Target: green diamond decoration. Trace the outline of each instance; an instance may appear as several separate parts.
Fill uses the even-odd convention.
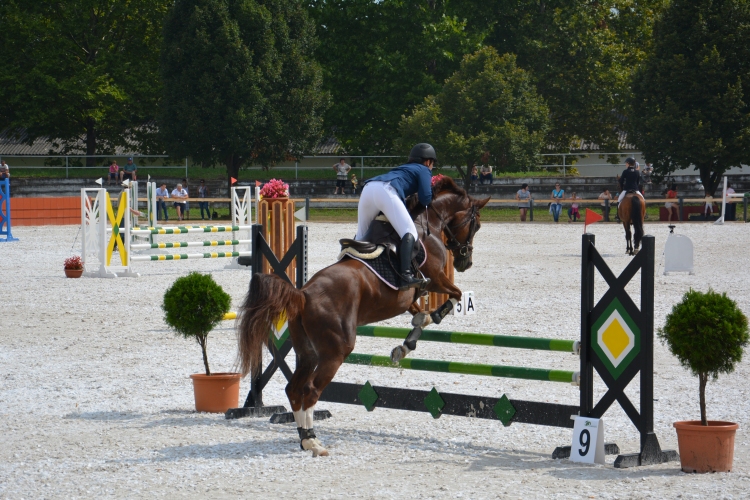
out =
[[[288,340],[290,335],[288,328],[284,330],[282,335],[278,339],[271,330],[270,334],[270,338],[274,344],[277,349],[281,349],[284,343]]]
[[[375,404],[379,397],[378,395],[368,380],[358,393],[358,397],[360,401],[365,407],[369,411],[373,411],[375,408]]]
[[[511,425],[512,418],[516,412],[508,397],[504,394],[493,407],[493,411],[497,416],[498,418],[506,427]]]
[[[445,402],[439,394],[434,386],[424,401],[426,407],[431,414],[435,419],[440,418],[442,409],[445,405]]]

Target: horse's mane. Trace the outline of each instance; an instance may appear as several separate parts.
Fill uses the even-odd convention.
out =
[[[440,195],[446,193],[454,194],[462,198],[466,197],[468,196],[465,190],[457,185],[455,181],[449,177],[445,176],[434,182],[436,183],[432,186],[433,196],[435,199]]]

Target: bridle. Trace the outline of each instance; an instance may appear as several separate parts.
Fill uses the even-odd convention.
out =
[[[469,217],[466,218],[451,230],[449,226],[433,206],[431,203],[427,209],[431,208],[440,221],[444,231],[447,237],[448,241],[444,243],[446,249],[458,254],[462,257],[465,257],[473,251],[473,247],[470,243],[478,229],[477,226],[477,220],[478,210],[476,205],[472,205]],[[470,225],[468,234],[465,242],[461,243],[456,237],[454,232],[468,224]],[[427,232],[429,236],[429,219],[427,222]]]

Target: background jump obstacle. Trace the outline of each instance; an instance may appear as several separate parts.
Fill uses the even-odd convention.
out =
[[[18,239],[13,237],[12,234],[10,192],[10,183],[8,178],[0,180],[0,242],[18,241]]]
[[[653,320],[655,239],[645,235],[642,248],[618,278],[614,275],[596,249],[594,235],[584,234],[582,244],[581,341],[531,338],[431,330],[425,330],[419,340],[577,353],[580,357],[580,373],[532,368],[508,367],[416,359],[404,359],[400,368],[580,383],[580,400],[576,406],[511,399],[504,395],[500,398],[438,392],[436,388],[426,391],[372,385],[369,381],[363,385],[336,381],[330,382],[319,400],[344,404],[361,404],[369,411],[380,408],[428,412],[436,419],[445,414],[502,421],[505,426],[520,423],[572,428],[574,423],[570,416],[577,415],[600,418],[616,400],[640,433],[640,453],[618,455],[613,466],[619,468],[655,464],[678,459],[675,451],[662,451],[653,430]],[[251,379],[251,388],[243,407],[229,410],[225,415],[228,419],[272,414],[271,422],[292,422],[291,415],[281,406],[264,406],[261,392],[278,368],[289,381],[293,372],[284,360],[292,348],[287,332],[279,338],[270,335],[267,346],[274,359],[257,378]],[[296,285],[299,289],[306,280],[306,273],[300,273],[300,267],[307,268],[306,253],[306,228],[299,227],[297,239],[280,263],[259,233],[260,229],[253,229],[252,247],[253,269],[261,269],[262,259],[268,259],[274,273],[292,282],[284,272],[292,258],[298,261]],[[357,335],[401,339],[409,333],[408,329],[365,326],[358,328]],[[352,354],[345,362],[378,366],[391,366],[388,356]],[[624,287],[641,270],[641,308],[636,307]],[[640,412],[625,395],[625,388],[640,373]],[[600,300],[594,305],[594,270],[599,271],[609,287]],[[593,377],[595,369],[608,389],[594,405]],[[570,446],[562,446],[553,451],[553,459],[570,456]],[[610,444],[605,447],[608,454],[619,454],[618,446]],[[329,417],[330,412],[316,411],[316,419]]]
[[[237,232],[242,231],[246,234],[251,229],[250,220],[249,187],[232,188],[232,220],[229,226],[138,226],[138,217],[134,212],[138,212],[138,183],[132,182],[120,195],[115,214],[109,194],[104,188],[81,189],[82,217],[82,259],[84,263],[84,277],[136,277],[140,275],[132,270],[132,262],[148,262],[216,258],[231,258],[232,262],[225,268],[245,268],[237,263],[237,258],[250,256],[250,239],[238,237]],[[154,242],[154,236],[199,233],[225,233],[232,232],[231,239],[160,243]],[[232,247],[232,251],[219,251],[149,255],[133,255],[131,251],[191,247]],[[149,199],[146,216],[149,221],[154,221],[156,205],[155,183],[148,183]],[[119,255],[120,265],[113,264],[112,260],[115,249]]]

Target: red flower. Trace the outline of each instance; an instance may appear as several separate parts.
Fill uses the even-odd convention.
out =
[[[74,256],[67,258],[64,262],[64,269],[74,270],[78,270],[83,269],[83,264],[80,256]]]
[[[272,179],[264,184],[261,189],[260,192],[261,197],[265,199],[269,198],[271,199],[275,198],[288,197],[289,195],[289,185],[285,183],[279,179]]]
[[[431,185],[433,186],[439,181],[445,177],[443,174],[438,174],[434,176],[433,176],[431,181]]]

